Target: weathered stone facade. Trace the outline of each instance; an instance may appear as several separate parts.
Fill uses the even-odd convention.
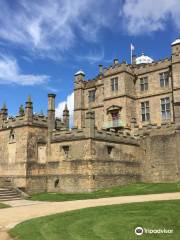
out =
[[[135,182],[155,182],[180,181],[180,150],[178,146],[180,139],[180,41],[172,45],[172,58],[146,64],[135,64],[129,65],[124,62],[120,64],[116,59],[112,67],[105,69],[100,65],[99,75],[93,80],[85,81],[82,70],[75,74],[74,89],[75,100],[74,119],[74,128],[69,129],[69,112],[66,105],[63,114],[63,120],[55,118],[55,94],[48,94],[48,116],[33,114],[33,104],[29,96],[24,110],[22,106],[17,117],[8,117],[8,112],[5,105],[1,108],[0,115],[0,187],[8,184],[21,188],[30,193],[49,191],[50,192],[81,192],[90,191],[106,187],[115,186]]]

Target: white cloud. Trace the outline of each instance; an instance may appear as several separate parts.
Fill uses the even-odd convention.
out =
[[[91,64],[94,64],[98,62],[98,63],[104,59],[104,51],[103,49],[100,51],[90,51],[89,53],[85,54],[82,56],[76,56],[76,59],[79,61],[84,61],[82,62],[87,61]]]
[[[66,100],[59,103],[56,109],[56,116],[62,118],[63,112],[65,105],[66,103],[67,105],[69,110],[70,118],[70,127],[74,126],[73,125],[74,108],[74,92],[73,92],[69,95],[68,95]]]
[[[15,0],[14,8],[12,8],[7,0],[1,0],[0,5],[1,10],[0,17],[0,39],[7,43],[11,43],[22,46],[26,49],[34,53],[42,56],[55,57],[62,53],[73,46],[78,37],[81,39],[85,39],[89,41],[93,41],[97,40],[97,34],[102,27],[111,27],[114,13],[110,11],[108,11],[113,4],[121,0],[114,0],[110,3],[104,0],[60,0],[20,0],[22,1]]]
[[[48,81],[49,80],[49,76],[45,75],[41,75],[25,74],[21,73],[21,70],[15,58],[11,57],[12,56],[0,55],[0,84],[9,84],[28,85],[32,85],[41,84]]]
[[[126,0],[120,13],[124,23],[124,27],[129,34],[133,35],[137,35],[141,34],[154,32],[160,30],[164,30],[169,20],[171,20],[174,24],[177,29],[180,29],[180,7],[179,0],[157,0],[159,1],[151,0]]]

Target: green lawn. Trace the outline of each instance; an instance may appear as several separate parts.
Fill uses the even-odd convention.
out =
[[[90,208],[68,212],[30,220],[16,226],[14,229],[10,230],[10,234],[16,239],[23,240],[128,240],[147,239],[180,240],[180,201],[176,200],[174,201],[148,202],[142,203],[137,203]],[[139,226],[150,229],[173,229],[173,234],[144,234],[141,236],[135,236],[134,229]]]
[[[0,203],[0,209],[10,207],[9,205],[2,203]]]
[[[71,194],[51,193],[45,193],[33,195],[30,200],[51,201],[68,201],[73,200],[90,199],[119,196],[131,195],[152,194],[159,193],[176,192],[180,192],[180,182],[178,183],[143,183],[128,185],[126,186],[116,187],[109,189],[101,190],[90,193],[76,194]]]

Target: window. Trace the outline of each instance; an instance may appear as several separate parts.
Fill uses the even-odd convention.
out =
[[[94,102],[95,100],[95,90],[90,90],[89,93],[89,102]]]
[[[110,155],[111,157],[112,154],[113,146],[107,146],[107,151],[109,156]]]
[[[141,109],[142,121],[149,121],[150,119],[149,105],[149,101],[145,101],[147,102],[142,102],[141,105]]]
[[[118,77],[114,78],[112,78],[111,81],[111,90],[113,91],[117,91],[118,89]]]
[[[161,99],[161,111],[162,119],[169,119],[171,115],[170,110],[170,98],[168,97]]]
[[[160,85],[161,87],[168,86],[169,86],[169,72],[162,72],[164,73],[160,73]]]
[[[69,153],[69,146],[62,146],[65,156],[68,157]]]
[[[140,89],[141,91],[145,91],[148,90],[148,78],[146,77],[142,77],[144,78],[140,78]]]

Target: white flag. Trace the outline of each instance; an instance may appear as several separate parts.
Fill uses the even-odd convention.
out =
[[[134,51],[135,49],[134,45],[132,43],[131,45],[131,51]]]

